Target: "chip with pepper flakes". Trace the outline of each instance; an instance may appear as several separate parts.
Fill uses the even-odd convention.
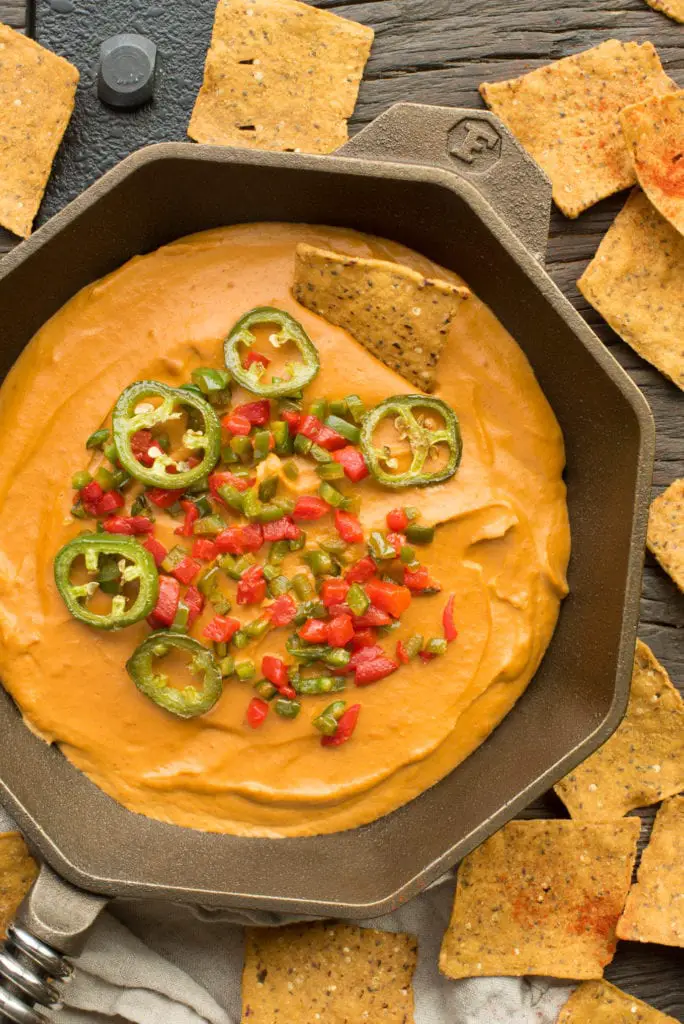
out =
[[[503,121],[550,178],[555,202],[566,216],[573,218],[600,200],[635,183],[636,179],[631,159],[623,138],[618,116],[621,109],[648,97],[674,91],[678,88],[663,71],[657,52],[651,43],[641,44],[609,40],[596,47],[535,70],[519,78],[496,83],[482,83],[480,91],[486,103]]]
[[[616,945],[615,929],[630,886],[640,828],[639,819],[633,818],[618,822],[595,824],[556,820],[515,821],[506,826],[467,857],[460,866],[451,921],[441,945],[440,970],[449,977],[545,975],[580,980],[602,978],[604,968],[613,958]]]
[[[667,15],[676,21],[684,23],[684,0],[646,0],[647,3],[654,9]]]
[[[639,183],[655,207],[680,233],[684,234],[684,90],[663,96],[654,96],[640,103],[625,108],[620,115],[623,133],[630,151]]]
[[[356,927],[348,924],[326,922],[265,929],[247,929],[242,987],[243,1021],[247,1024],[313,1024],[314,1019],[330,1024],[366,1021],[390,1024],[414,1024],[412,979],[417,959],[417,940],[412,936]]]
[[[295,0],[220,0],[217,8],[211,45],[207,56],[203,83],[192,114],[187,134],[197,142],[259,149],[328,154],[348,141],[347,122],[354,109],[363,72],[374,37],[373,29]]]
[[[30,888],[38,873],[38,866],[30,855],[21,835],[15,831],[0,835],[0,940],[5,939],[7,926],[11,923],[20,904]]]
[[[19,236],[28,237],[46,187],[53,161],[73,111],[79,72],[72,64],[0,22],[0,94],[2,111],[0,117],[0,224]]]
[[[642,191],[635,190],[605,235],[594,258],[578,282],[578,288],[623,340],[680,388],[684,387],[684,237],[661,216]]]
[[[623,915],[618,924],[617,933],[620,939],[684,947],[684,795],[665,800],[657,815],[649,844],[642,857],[636,885],[630,891]]]
[[[555,789],[574,819],[601,821],[617,819],[633,809],[653,804],[684,789],[684,702],[663,668],[644,642],[637,641],[629,704],[626,715],[617,730],[602,747],[556,785]]]
[[[676,1020],[608,983],[604,981],[588,981],[579,986],[562,1009],[557,1024],[677,1024]]]
[[[676,480],[661,494],[653,502],[650,508],[647,541],[648,548],[682,591],[684,592],[684,477]]]
[[[345,329],[372,354],[423,391],[432,392],[436,384],[436,368],[449,331],[463,302],[471,295],[468,289],[445,281],[427,278],[408,267],[388,261],[348,256],[303,244],[297,245],[293,293],[297,301],[335,325]]]

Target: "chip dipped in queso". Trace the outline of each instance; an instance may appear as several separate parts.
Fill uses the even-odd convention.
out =
[[[112,797],[136,813],[196,829],[254,836],[299,836],[352,828],[396,809],[439,780],[485,740],[526,689],[550,641],[563,595],[570,546],[561,431],[524,355],[494,316],[455,276],[397,244],[339,229],[255,223],[198,234],[136,259],[77,294],[33,338],[0,390],[0,424],[5,442],[0,477],[0,676],[30,726]]]

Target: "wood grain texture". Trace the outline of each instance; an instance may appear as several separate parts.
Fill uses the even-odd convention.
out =
[[[376,39],[350,130],[358,130],[396,101],[482,108],[477,86],[483,81],[509,78],[612,38],[654,42],[668,73],[684,88],[684,28],[649,8],[642,0],[383,0],[314,0],[315,5],[349,16],[376,29]],[[576,283],[625,198],[624,194],[602,202],[573,222],[554,211],[546,264],[553,280],[580,312],[643,391],[655,415],[657,430],[657,457],[653,485],[653,495],[663,490],[675,477],[684,476],[684,398],[681,392],[624,345],[578,292]],[[684,1022],[684,951],[621,942],[614,962],[606,972],[608,979],[677,1019]],[[645,566],[640,634],[684,690],[684,597],[649,555]],[[564,807],[554,794],[549,794],[530,808],[524,816],[565,816]],[[0,0],[0,19],[18,28],[25,24],[22,0]],[[643,820],[641,849],[646,843],[654,815],[653,808],[640,813]],[[13,240],[0,234],[0,253],[10,247]]]

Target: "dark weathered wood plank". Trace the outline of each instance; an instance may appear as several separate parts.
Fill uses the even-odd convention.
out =
[[[350,128],[355,132],[395,102],[406,101],[474,108],[483,106],[476,88],[482,81],[507,79],[610,38],[654,42],[670,75],[684,87],[684,30],[639,0],[484,0],[311,0],[316,4],[375,27],[376,41]],[[625,199],[623,195],[605,201],[573,222],[554,212],[548,248],[548,270],[557,285],[581,313],[643,391],[654,412],[657,426],[657,457],[653,483],[655,494],[684,472],[683,394],[618,339],[576,289],[576,282]],[[606,972],[610,980],[684,1022],[684,964],[682,950],[621,942],[614,962]],[[684,687],[684,598],[649,555],[645,565],[640,636],[649,643],[680,686]],[[524,817],[565,817],[564,805],[550,792],[526,810]],[[20,29],[25,25],[24,0],[0,0],[0,19]],[[646,844],[655,812],[652,807],[639,813],[644,823],[639,849]],[[0,254],[17,241],[0,230]]]

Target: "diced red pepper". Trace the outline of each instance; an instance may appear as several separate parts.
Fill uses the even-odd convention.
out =
[[[286,409],[281,411],[280,416],[288,425],[290,435],[295,435],[299,432],[299,427],[302,418],[300,413],[293,410],[288,410]]]
[[[237,604],[244,605],[259,603],[263,601],[266,595],[266,582],[264,576],[262,567],[259,565],[253,565],[245,571],[238,584],[237,591]]]
[[[153,465],[155,459],[149,453],[149,448],[155,445],[155,440],[150,430],[144,429],[136,432],[130,439],[131,451],[135,459],[143,465],[149,467]]]
[[[322,423],[317,417],[311,415],[307,415],[302,418],[298,432],[327,450],[332,451],[346,447],[348,444],[347,439],[331,428]]]
[[[381,656],[371,660],[365,660],[360,663],[356,669],[355,678],[355,682],[357,686],[365,686],[384,678],[395,672],[399,668],[398,664],[391,659],[385,656]]]
[[[265,655],[262,660],[262,673],[265,678],[274,685],[283,696],[293,700],[296,696],[296,692],[289,682],[289,678],[288,669],[285,663],[280,658],[270,655]]]
[[[408,516],[403,508],[397,508],[392,510],[388,513],[386,518],[389,531],[401,533],[405,530],[409,522]]]
[[[408,664],[411,660],[405,647],[403,641],[399,640],[396,646],[396,654],[399,661],[404,664]]]
[[[184,597],[184,601],[189,610],[188,623],[188,627],[191,627],[202,612],[205,604],[205,599],[196,586],[189,586],[186,591]]]
[[[350,707],[343,713],[338,722],[336,732],[331,736],[321,736],[321,745],[325,747],[332,747],[341,745],[350,739],[356,727],[361,707],[362,706],[357,704]]]
[[[352,638],[354,634],[354,629],[351,615],[347,614],[342,614],[336,616],[329,621],[327,630],[328,638],[327,642],[334,647],[344,647]]]
[[[103,525],[105,531],[114,534],[120,534],[132,536],[142,535],[151,532],[154,528],[154,524],[147,518],[143,516],[129,517],[118,517],[114,516],[106,520]]]
[[[377,627],[391,624],[392,619],[389,614],[375,606],[371,605],[363,615],[354,617],[354,626],[356,631],[370,627]]]
[[[255,729],[261,726],[269,713],[270,706],[267,702],[260,698],[254,696],[249,703],[246,715],[248,724],[251,728]]]
[[[191,537],[193,534],[193,525],[199,518],[199,511],[194,503],[188,500],[182,500],[180,503],[185,513],[183,525],[175,529],[174,534],[185,537]]]
[[[80,497],[84,504],[95,504],[102,498],[104,491],[100,484],[93,480],[80,490]]]
[[[337,578],[324,579],[321,586],[320,595],[322,602],[328,607],[334,605],[343,603],[351,585],[344,580]]]
[[[269,616],[273,627],[287,626],[292,622],[297,613],[297,603],[291,595],[286,594],[278,597],[271,605],[264,609],[265,613]]]
[[[407,566],[404,571],[404,585],[412,591],[420,592],[426,589],[430,589],[441,590],[441,585],[429,575],[427,567],[420,565],[416,570],[410,570]]]
[[[240,627],[241,623],[238,619],[219,615],[216,615],[205,627],[201,634],[206,638],[219,643],[225,643],[229,642]]]
[[[372,644],[374,645],[362,647],[353,653],[348,664],[349,669],[355,671],[359,666],[365,662],[374,661],[380,658],[385,658],[385,651],[378,644]]]
[[[426,663],[431,661],[438,656],[434,653],[423,650],[418,652],[420,657],[422,661]]]
[[[236,412],[232,412],[222,418],[221,422],[223,427],[228,431],[234,435],[238,435],[245,436],[249,435],[251,428],[250,420],[245,416]]]
[[[307,642],[317,644],[322,643],[326,643],[328,639],[328,623],[319,619],[309,618],[298,630],[299,637]]]
[[[263,540],[269,542],[274,542],[284,540],[295,540],[299,538],[301,534],[300,528],[295,524],[290,516],[285,516],[280,519],[274,521],[263,525]]]
[[[364,647],[367,647],[375,645],[375,635],[370,628],[356,630],[350,644],[351,647],[354,652]]]
[[[317,442],[318,434],[323,424],[318,418],[309,414],[302,417],[299,427],[299,433],[314,442]]]
[[[353,446],[348,446],[332,452],[332,458],[343,467],[346,477],[353,482],[358,482],[368,476],[369,471],[364,457],[361,451]]]
[[[322,498],[315,496],[306,495],[298,498],[292,515],[294,519],[307,521],[320,519],[331,510],[331,506]]]
[[[232,526],[228,527],[215,537],[215,544],[218,551],[222,553],[226,552],[235,555],[258,551],[264,543],[264,537],[262,527],[258,524],[248,524],[244,526]]]
[[[177,580],[165,575],[159,575],[159,591],[157,603],[148,620],[154,629],[160,626],[170,626],[173,622],[177,613],[180,596],[180,585]]]
[[[236,415],[243,416],[253,425],[263,425],[269,422],[270,416],[270,401],[267,399],[257,401],[236,406],[231,412],[231,415]]]
[[[187,585],[191,583],[201,569],[200,564],[187,555],[178,565],[173,568],[172,573],[180,582]]]
[[[96,516],[106,516],[125,505],[125,501],[122,495],[117,491],[113,490],[104,494],[93,506]]]
[[[389,532],[386,536],[386,540],[393,548],[398,557],[401,551],[401,550],[406,544],[406,537],[402,534]]]
[[[399,618],[411,603],[411,592],[407,587],[397,584],[374,579],[368,581],[365,586],[366,592],[372,604],[396,618]]]
[[[257,523],[249,523],[241,528],[242,534],[242,543],[245,552],[256,552],[261,548],[264,542],[264,538],[262,526]]]
[[[449,643],[457,639],[458,633],[454,620],[454,610],[455,594],[449,596],[443,612],[442,620],[445,639]]]
[[[179,490],[174,490],[159,488],[151,488],[146,493],[146,497],[156,506],[164,509],[168,508],[177,502],[180,496]]]
[[[363,530],[360,522],[358,518],[350,513],[335,509],[335,526],[342,540],[346,543],[355,543],[362,542],[364,538]]]
[[[160,567],[168,553],[163,544],[153,537],[149,537],[145,542],[143,546],[153,555],[157,567]]]
[[[243,492],[254,486],[256,482],[256,478],[251,478],[238,476],[228,471],[214,472],[209,476],[208,481],[211,492],[216,497],[221,497],[218,493],[219,488],[223,486],[230,486],[241,492]]]
[[[255,364],[259,364],[266,367],[270,364],[271,360],[265,355],[250,348],[245,354],[243,361],[243,368],[248,369]]]
[[[373,559],[369,556],[364,556],[347,570],[344,579],[351,584],[355,582],[364,583],[373,577],[377,571],[377,567]]]
[[[198,537],[194,542],[191,553],[193,557],[205,561],[212,561],[217,557],[218,549],[215,543],[207,538]]]

